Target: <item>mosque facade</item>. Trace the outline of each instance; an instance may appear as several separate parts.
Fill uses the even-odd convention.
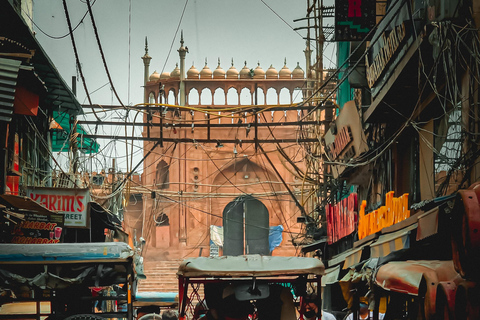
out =
[[[127,209],[128,223],[136,235],[145,239],[144,256],[148,259],[180,259],[191,256],[234,255],[254,253],[289,256],[296,255],[295,240],[302,231],[297,219],[302,214],[292,196],[308,208],[307,182],[301,180],[288,163],[294,163],[299,170],[303,170],[304,149],[296,141],[307,135],[306,129],[298,126],[298,120],[305,116],[307,111],[296,108],[294,102],[302,100],[306,85],[305,73],[298,63],[292,71],[286,64],[278,71],[272,65],[265,71],[258,62],[256,68],[250,68],[245,61],[239,71],[232,60],[227,70],[222,68],[220,58],[212,71],[207,63],[199,70],[193,65],[186,71],[185,61],[188,50],[184,45],[182,34],[178,63],[172,72],[149,72],[150,59],[147,46],[143,57],[145,81],[144,88],[146,105],[152,107],[145,112],[143,136],[151,139],[144,142],[145,157],[141,191],[134,194]],[[246,111],[245,106],[254,107]]]

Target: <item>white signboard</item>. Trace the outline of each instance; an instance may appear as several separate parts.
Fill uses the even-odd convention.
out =
[[[65,216],[65,221],[64,225],[68,227],[78,227],[82,228],[89,227],[87,216],[87,206],[90,201],[90,194],[88,189],[75,189],[53,188],[29,187],[27,190],[27,195],[32,199],[48,209],[55,212],[63,213]]]

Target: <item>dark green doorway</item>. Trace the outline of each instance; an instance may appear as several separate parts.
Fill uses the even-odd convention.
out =
[[[269,214],[267,209],[262,202],[249,195],[244,195],[237,198],[226,206],[223,212],[224,246],[223,251],[223,255],[236,255],[253,254],[270,255],[269,244]]]

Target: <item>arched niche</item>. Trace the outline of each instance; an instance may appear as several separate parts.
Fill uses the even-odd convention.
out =
[[[169,104],[175,104],[177,103],[176,94],[174,90],[172,89],[168,91],[167,99],[166,103]]]
[[[227,94],[227,105],[238,105],[239,103],[239,98],[237,90],[234,88],[232,87],[228,89]]]
[[[290,92],[287,88],[283,88],[280,90],[279,97],[280,104],[291,104],[291,97]]]
[[[256,104],[259,105],[265,105],[265,93],[263,89],[261,88],[257,88],[257,90],[254,94],[254,99],[255,99],[255,95],[256,93],[257,99]],[[255,104],[255,100],[254,100],[254,104]]]
[[[156,103],[156,99],[155,94],[154,92],[150,92],[149,95],[148,99],[148,103],[152,104]]]
[[[252,104],[252,95],[249,89],[247,88],[242,88],[240,92],[240,105],[248,105]]]
[[[294,104],[295,103],[301,103],[303,100],[303,92],[302,88],[298,87],[296,87],[293,92],[292,99]]]
[[[188,98],[188,104],[191,105],[199,105],[200,102],[198,90],[194,88],[193,88],[189,91]]]
[[[212,105],[212,93],[210,89],[206,88],[205,88],[201,91],[200,100],[200,104],[203,105]]]
[[[168,189],[169,187],[169,165],[163,160],[162,160],[157,163],[156,167],[155,184],[158,189]]]
[[[221,88],[217,88],[214,92],[214,99],[213,104],[216,105],[224,105],[226,104],[225,97],[225,91]]]
[[[242,158],[233,162],[220,172],[216,176],[213,182],[212,192],[217,192],[220,188],[224,191],[229,188],[238,193],[238,189],[232,186],[231,181],[235,180],[236,184],[246,186],[240,188],[244,193],[265,192],[265,185],[260,184],[263,182],[267,183],[272,182],[278,182],[278,180],[274,173],[251,160],[247,158]],[[277,183],[272,183],[269,188],[273,191],[281,191],[281,186]]]
[[[266,104],[269,105],[276,105],[278,102],[278,97],[277,92],[274,88],[270,88],[267,90],[266,99]]]

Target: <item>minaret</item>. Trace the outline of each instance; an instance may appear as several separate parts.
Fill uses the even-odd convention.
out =
[[[183,33],[183,29],[181,32],[181,46],[177,51],[179,52],[180,60],[180,104],[181,106],[185,106],[186,99],[185,84],[185,60],[186,54],[188,51],[188,47],[184,47]]]
[[[306,70],[307,90],[305,93],[305,97],[309,97],[311,95],[313,86],[312,84],[314,79],[312,79],[311,60],[311,55],[312,51],[310,47],[310,41],[306,40],[306,49],[304,50],[306,61]]]
[[[142,58],[144,65],[144,87],[145,87],[148,81],[149,77],[149,68],[150,62],[152,58],[148,54],[148,46],[147,37],[145,37],[145,54]],[[144,98],[144,103],[148,103],[148,97],[145,91]]]

